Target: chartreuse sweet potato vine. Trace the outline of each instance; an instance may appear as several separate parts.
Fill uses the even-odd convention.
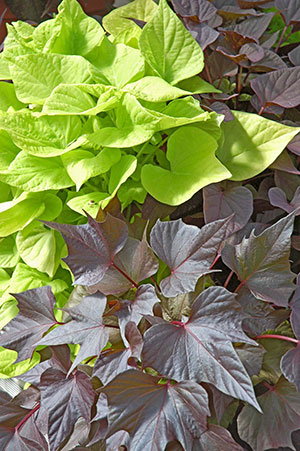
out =
[[[50,284],[60,307],[64,304],[72,277],[60,257],[66,256],[66,246],[58,232],[45,227],[39,220],[79,224],[86,221],[83,209],[95,217],[99,206],[105,207],[116,194],[124,208],[134,201],[142,204],[148,192],[159,201],[171,205],[178,205],[189,199],[202,187],[227,179],[241,180],[254,176],[270,166],[300,129],[286,126],[253,114],[234,112],[234,120],[224,124],[222,115],[203,110],[192,94],[219,92],[198,76],[204,65],[202,50],[164,0],[157,4],[151,0],[137,0],[110,13],[102,22],[109,36],[96,20],[85,15],[76,0],[63,0],[59,7],[57,15],[36,27],[20,21],[8,26],[8,34],[0,60],[0,104],[0,265],[0,292],[1,296],[0,327],[7,323],[17,312],[15,299],[9,294]],[[147,22],[142,30],[131,18]]]

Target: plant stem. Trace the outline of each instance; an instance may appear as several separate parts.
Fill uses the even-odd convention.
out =
[[[262,106],[259,111],[258,114],[258,115],[262,115],[263,111],[264,113],[265,106]]]
[[[234,271],[231,271],[228,276],[224,284],[224,288],[228,288],[227,287],[234,273]]]
[[[152,275],[151,278],[151,279],[155,285],[155,286],[160,293],[161,291],[161,290],[157,282],[156,281]]]
[[[112,266],[124,276],[135,288],[138,288],[138,284],[131,279],[126,273],[113,262],[112,265]]]
[[[38,403],[37,406],[32,409],[18,424],[15,428],[15,430],[19,430],[24,423],[40,408],[40,403]]]
[[[246,281],[247,280],[243,281],[242,281],[235,290],[234,293],[236,293],[245,285]]]
[[[268,335],[266,334],[264,335],[260,335],[255,337],[256,340],[260,339],[269,338],[278,339],[287,341],[298,344],[300,341],[300,340],[293,338],[285,336],[272,334]]]
[[[217,262],[221,256],[219,253],[215,258],[209,269],[211,270]]]
[[[237,91],[239,94],[242,89],[242,73],[243,69],[241,65],[239,68],[239,70],[237,78]]]
[[[283,29],[278,43],[275,49],[275,53],[277,53],[279,49],[279,48],[283,42],[284,40],[284,36],[288,28],[288,27],[286,24]]]

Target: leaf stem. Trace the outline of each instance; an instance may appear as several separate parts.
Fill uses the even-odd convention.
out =
[[[161,290],[158,284],[152,275],[151,277],[150,277],[158,291],[161,292]]]
[[[288,28],[288,27],[286,24],[283,29],[278,43],[275,49],[275,53],[277,53],[280,47],[284,40],[284,36]]]
[[[258,115],[262,115],[263,111],[264,113],[265,106],[262,106],[259,111],[258,114]]]
[[[228,276],[224,284],[224,288],[228,288],[227,287],[234,273],[234,271],[231,271]]]
[[[270,338],[283,340],[298,344],[300,341],[300,340],[293,338],[281,335],[269,334],[271,335],[264,334],[266,335],[260,335],[255,337],[256,340],[261,339],[268,338],[266,339]]]
[[[20,429],[23,424],[40,408],[40,403],[38,403],[37,406],[32,409],[18,424],[15,428],[16,431]]]
[[[138,284],[131,279],[126,273],[113,262],[112,265],[112,266],[124,276],[135,288],[138,288]]]
[[[215,265],[220,258],[221,256],[219,253],[215,258],[209,269],[211,270]]]
[[[235,290],[234,293],[236,293],[245,285],[246,281],[247,280],[243,281],[242,281]]]

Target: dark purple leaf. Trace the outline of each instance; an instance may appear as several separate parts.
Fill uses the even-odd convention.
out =
[[[158,371],[163,376],[177,380],[194,380],[198,382],[208,382],[215,386],[221,391],[229,395],[246,401],[259,408],[254,393],[251,381],[236,353],[231,342],[246,342],[252,344],[256,344],[244,334],[241,327],[242,317],[240,307],[236,301],[234,295],[222,287],[210,287],[203,291],[193,304],[189,320],[185,324],[177,321],[172,323],[166,322],[152,326],[144,335],[144,346],[142,354],[143,365],[151,367]],[[164,344],[162,353],[162,342]]]
[[[53,313],[53,309],[55,304],[55,300],[50,286],[46,286],[29,290],[23,293],[15,294],[14,295],[18,302],[19,314],[11,321],[7,327],[7,331],[4,331],[0,336],[0,345],[14,350],[18,352],[17,362],[27,359],[31,357],[36,347],[38,342],[49,328],[57,323]]]
[[[300,21],[300,1],[298,0],[275,0],[275,5],[276,7],[279,11],[286,25],[289,25]]]
[[[262,111],[265,113],[277,115],[279,116],[284,113],[284,108],[277,105],[269,105]],[[253,107],[257,112],[261,112],[261,110],[262,106],[260,101],[256,94],[254,94],[250,100],[251,104]]]
[[[293,331],[295,335],[299,340],[300,338],[300,274],[298,274],[297,279],[297,283],[295,292],[292,299],[290,303],[290,306],[292,310],[290,320]]]
[[[138,359],[140,359],[140,356],[143,344],[143,340],[141,335],[134,322],[130,322],[126,324],[125,335],[128,344],[129,344],[127,348],[111,352],[110,350],[105,351],[100,355],[95,364],[93,371],[93,376],[97,376],[105,386],[109,382],[116,376],[132,367],[128,362],[131,357]]]
[[[246,8],[261,7],[266,4],[271,2],[269,1],[271,0],[238,0],[238,3],[241,8]]]
[[[245,285],[251,291],[253,295],[259,299],[267,301],[283,307],[287,306],[289,298],[294,290],[293,280],[295,275],[290,271],[289,257],[291,241],[290,240],[293,231],[294,215],[293,213],[275,223],[257,236],[252,232],[249,238],[244,238],[240,244],[234,246],[226,244],[222,251],[222,258],[224,262],[238,277],[241,282],[238,289]]]
[[[105,387],[101,390],[108,396],[109,416],[108,414],[109,426],[108,437],[121,430],[126,430],[130,435],[130,442],[129,449],[136,451],[152,450],[159,451],[163,450],[169,441],[177,439],[185,449],[190,449],[194,438],[200,438],[201,434],[207,429],[206,420],[209,413],[207,392],[198,384],[191,381],[183,381],[174,385],[169,382],[165,384],[159,384],[159,378],[134,370],[129,370],[119,375]]]
[[[245,368],[250,376],[256,375],[258,376],[261,369],[263,360],[263,356],[266,351],[262,346],[252,346],[248,344],[244,344],[235,348],[235,349],[239,357]]]
[[[290,60],[294,66],[299,66],[300,64],[300,45],[299,45],[287,54]]]
[[[241,47],[240,52],[241,54],[245,54],[248,59],[252,62],[254,63],[260,61],[264,56],[264,51],[263,47],[257,44],[253,43],[248,43],[246,44],[245,44]]]
[[[116,316],[118,317],[122,336],[124,337],[126,324],[131,321],[138,325],[143,315],[153,315],[153,307],[155,303],[160,302],[156,295],[155,290],[153,286],[149,284],[146,284],[139,287],[136,292],[133,300],[124,300],[120,301],[120,307],[118,311],[117,309]]]
[[[226,4],[219,8],[218,13],[219,14],[227,20],[235,20],[248,15],[252,16],[256,16],[257,12],[253,9],[241,9],[237,6],[233,5],[229,5],[226,1],[225,3]]]
[[[300,173],[294,165],[287,151],[283,151],[275,161],[269,166],[271,169],[275,169],[293,174],[300,175]]]
[[[252,449],[256,451],[264,451],[270,448],[289,447],[295,450],[291,439],[291,435],[293,431],[299,428],[300,420],[300,395],[294,386],[282,377],[275,386],[268,386],[268,390],[258,398],[263,411],[263,415],[259,414],[252,406],[245,406],[238,417],[238,431],[241,438],[251,445]]]
[[[254,39],[258,42],[258,40],[263,34],[268,27],[272,18],[274,15],[274,13],[266,13],[268,14],[263,14],[248,18],[235,26],[234,31],[235,31],[244,36],[250,37]]]
[[[281,362],[281,369],[284,376],[292,383],[297,387],[298,392],[300,392],[300,341],[295,348],[290,350],[282,357]]]
[[[75,277],[75,284],[92,285],[97,283],[102,279],[109,267],[113,265],[113,261],[115,256],[125,245],[128,235],[128,229],[126,223],[108,214],[104,222],[99,223],[88,215],[88,224],[75,226],[71,225],[49,222],[43,222],[48,226],[60,232],[65,240],[68,247],[69,254],[65,261],[69,266]]]
[[[286,194],[288,199],[292,199],[293,196],[300,183],[299,184],[300,179],[299,176],[298,176],[294,174],[290,174],[283,172],[279,170],[275,170],[274,178],[275,184],[275,185],[283,190]]]
[[[211,184],[203,189],[203,195],[204,203],[203,210],[205,222],[208,223],[230,216],[234,213],[233,217],[228,225],[228,235],[233,233],[243,228],[249,220],[253,212],[253,197],[251,192],[248,188],[234,184],[226,183],[220,183],[216,184]]]
[[[187,19],[183,19],[183,21],[188,30],[191,32],[194,38],[198,43],[200,47],[204,50],[211,44],[216,41],[219,35],[219,32],[205,23],[198,23],[186,18]]]
[[[230,109],[225,103],[216,101],[217,102],[213,102],[210,106],[211,109],[219,114],[223,114],[224,116],[224,122],[227,122],[234,119],[234,117]]]
[[[260,60],[256,62],[252,62],[252,63],[249,69],[252,72],[268,72],[276,70],[282,70],[287,68],[287,66],[280,56],[270,49],[264,48],[264,57]]]
[[[183,17],[197,17],[200,23],[208,20],[212,18],[217,12],[216,8],[210,1],[206,0],[195,0],[191,2],[190,0],[172,0],[172,3],[177,14]]]
[[[44,451],[48,449],[46,442],[43,443],[43,445],[20,435],[18,431],[11,430],[7,430],[0,426],[0,444],[1,448],[5,451]]]
[[[68,374],[72,372],[77,365],[83,360],[88,357],[99,354],[108,341],[109,333],[107,328],[102,321],[102,317],[106,304],[106,299],[103,294],[99,293],[85,297],[79,305],[71,309],[66,310],[73,320],[58,327],[45,336],[39,343],[43,345],[57,345],[73,343],[74,344],[80,344],[80,349],[70,369]]]
[[[141,28],[143,28],[145,26],[146,22],[142,20],[137,19],[132,17],[124,17],[127,19],[131,20],[137,25]]]
[[[300,154],[300,134],[299,134],[297,135],[296,135],[288,145],[289,146],[287,146],[290,151],[299,156]]]
[[[300,187],[298,187],[293,198],[289,203],[286,198],[286,195],[280,188],[274,187],[269,190],[269,195],[270,203],[274,206],[278,207],[282,209],[288,213],[290,213],[298,209],[298,212],[294,212],[296,216],[300,215]]]
[[[266,106],[275,104],[287,108],[292,108],[300,104],[300,91],[298,90],[300,75],[300,67],[294,67],[275,71],[260,76],[251,81],[251,86],[260,101],[261,107],[265,108]]]
[[[229,432],[224,428],[218,425],[213,424],[209,424],[206,432],[201,435],[201,438],[194,441],[192,451],[242,451],[243,449],[239,444],[235,442]]]
[[[129,237],[124,247],[114,259],[114,263],[125,273],[137,284],[155,273],[158,268],[158,261],[147,242],[145,232],[141,241]],[[100,282],[90,287],[89,292],[99,291],[106,295],[112,294],[117,295],[122,294],[132,288],[132,282],[125,278],[123,274],[113,266],[111,266],[106,273]]]
[[[233,76],[237,73],[238,69],[235,63],[233,63],[230,59],[218,52],[214,52],[206,58],[205,64],[207,64],[212,80],[220,79],[225,76]]]
[[[151,231],[150,240],[152,248],[161,259],[167,264],[171,271],[171,275],[164,279],[161,283],[162,292],[165,296],[172,297],[185,292],[194,291],[197,281],[201,276],[210,272],[210,267],[216,256],[221,244],[227,233],[228,226],[230,219],[226,218],[204,226],[200,229],[194,226],[184,224],[180,219],[175,221],[163,222],[158,221]]]
[[[220,423],[225,412],[229,405],[234,401],[236,400],[230,396],[226,395],[220,391],[214,386],[210,384],[204,383],[202,384],[204,387],[208,392],[209,393],[211,400],[212,398],[213,407],[217,421]]]
[[[73,374],[67,377],[65,372],[54,368],[48,368],[41,378],[41,383],[39,387],[41,391],[41,404],[47,409],[49,417],[49,428],[48,432],[51,449],[56,449],[62,442],[72,431],[76,421],[82,416],[88,423],[91,418],[91,408],[94,402],[95,394],[88,376],[84,373],[78,370]]]

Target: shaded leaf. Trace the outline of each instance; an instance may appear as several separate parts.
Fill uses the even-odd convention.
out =
[[[295,216],[300,215],[300,187],[298,187],[292,199],[289,203],[286,198],[286,194],[279,188],[275,187],[273,187],[269,190],[268,194],[270,201],[271,205],[278,207],[282,209],[288,213],[290,213],[298,209],[299,209],[296,213],[295,211]]]
[[[300,392],[300,342],[298,342],[297,346],[293,349],[290,350],[282,357],[280,365],[283,375],[293,384],[297,387],[298,392]]]
[[[300,22],[300,4],[299,0],[285,1],[287,0],[275,0],[275,5],[276,7],[279,11],[286,25],[290,25],[291,23]]]

